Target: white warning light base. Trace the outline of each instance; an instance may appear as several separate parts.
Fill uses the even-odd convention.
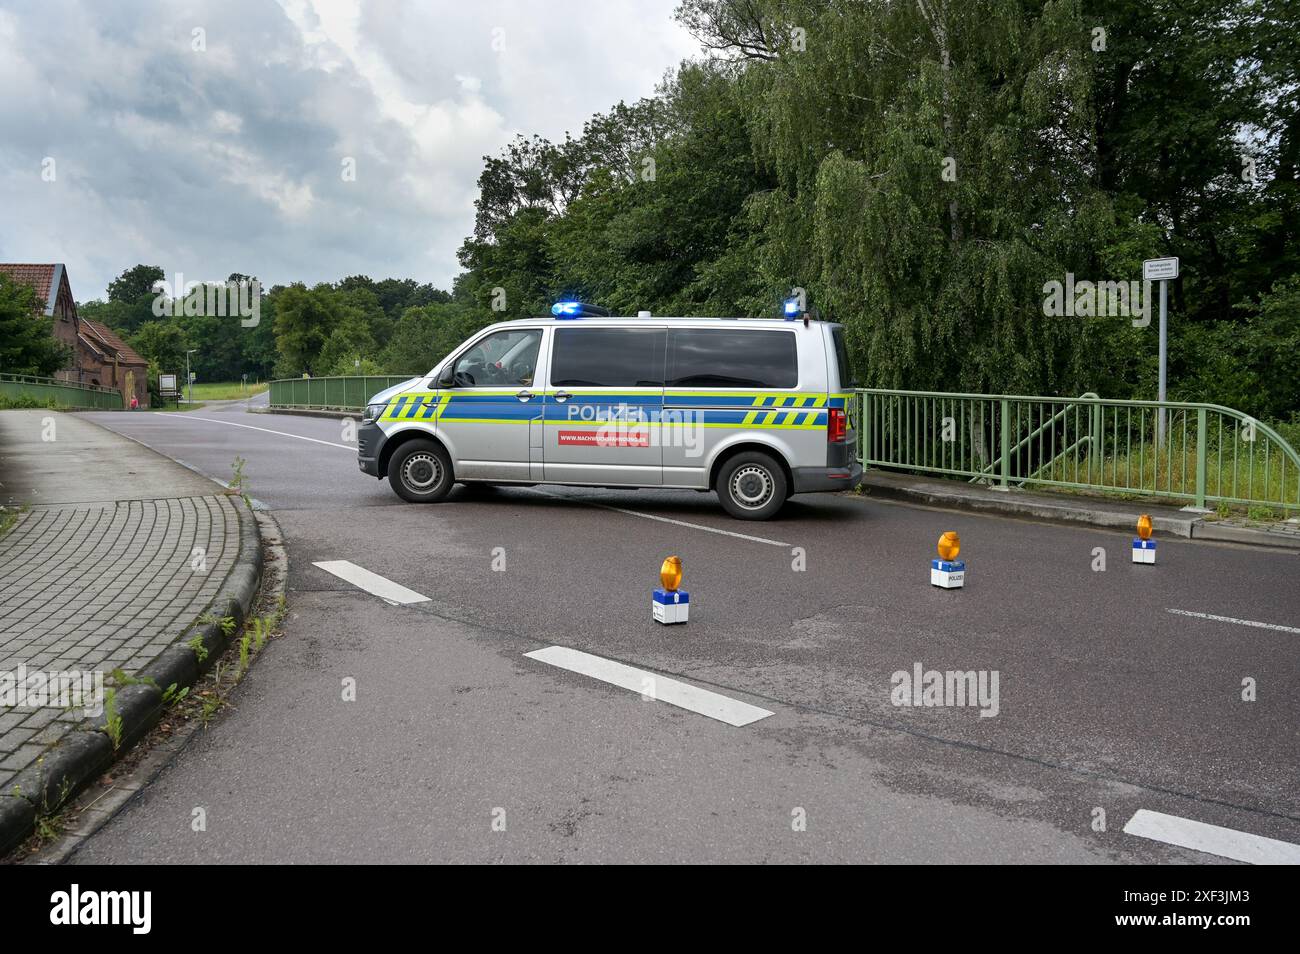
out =
[[[674,591],[667,591],[663,589],[654,589],[652,597],[652,616],[655,621],[664,624],[687,623],[689,614],[689,593],[680,590]]]
[[[1132,562],[1139,564],[1154,564],[1156,560],[1156,541],[1150,539],[1144,540],[1134,537],[1132,551]]]
[[[960,588],[964,586],[965,570],[965,561],[947,561],[939,559],[932,559],[930,581],[932,585],[946,589]]]

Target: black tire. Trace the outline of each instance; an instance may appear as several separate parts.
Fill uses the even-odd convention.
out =
[[[730,458],[720,468],[714,488],[723,507],[734,518],[749,520],[766,520],[776,515],[788,499],[788,483],[783,468],[773,456],[759,451],[747,451]]]
[[[431,440],[414,439],[402,444],[393,454],[388,463],[388,480],[394,492],[404,500],[415,503],[431,503],[440,501],[448,495],[454,483],[454,476],[450,459],[441,445]]]

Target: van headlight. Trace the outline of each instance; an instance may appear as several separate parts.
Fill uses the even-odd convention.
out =
[[[387,406],[387,402],[380,402],[367,405],[363,417],[363,423],[372,423],[378,420],[382,415]]]

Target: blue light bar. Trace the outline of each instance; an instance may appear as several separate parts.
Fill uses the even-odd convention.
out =
[[[802,312],[798,297],[794,297],[786,300],[784,303],[784,315],[787,320],[792,320],[798,317]]]
[[[553,304],[551,310],[553,315],[560,318],[573,318],[578,317],[581,313],[583,306],[581,302],[569,301],[564,301]]]

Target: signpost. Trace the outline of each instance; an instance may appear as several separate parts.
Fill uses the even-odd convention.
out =
[[[1159,281],[1159,359],[1158,382],[1158,401],[1163,403],[1166,399],[1167,367],[1167,283],[1179,277],[1179,260],[1176,256],[1156,259],[1143,261],[1143,281]],[[1157,410],[1157,424],[1156,435],[1157,447],[1163,446],[1164,441],[1166,409],[1162,406]]]
[[[159,391],[165,405],[167,398],[174,398],[179,402],[180,393],[177,384],[177,375],[173,373],[164,373],[159,375]]]
[[[190,355],[197,352],[198,349],[190,349],[185,352],[186,358],[186,373],[189,391],[189,403],[193,403],[193,391],[192,387],[195,377],[193,373],[190,369]]]

